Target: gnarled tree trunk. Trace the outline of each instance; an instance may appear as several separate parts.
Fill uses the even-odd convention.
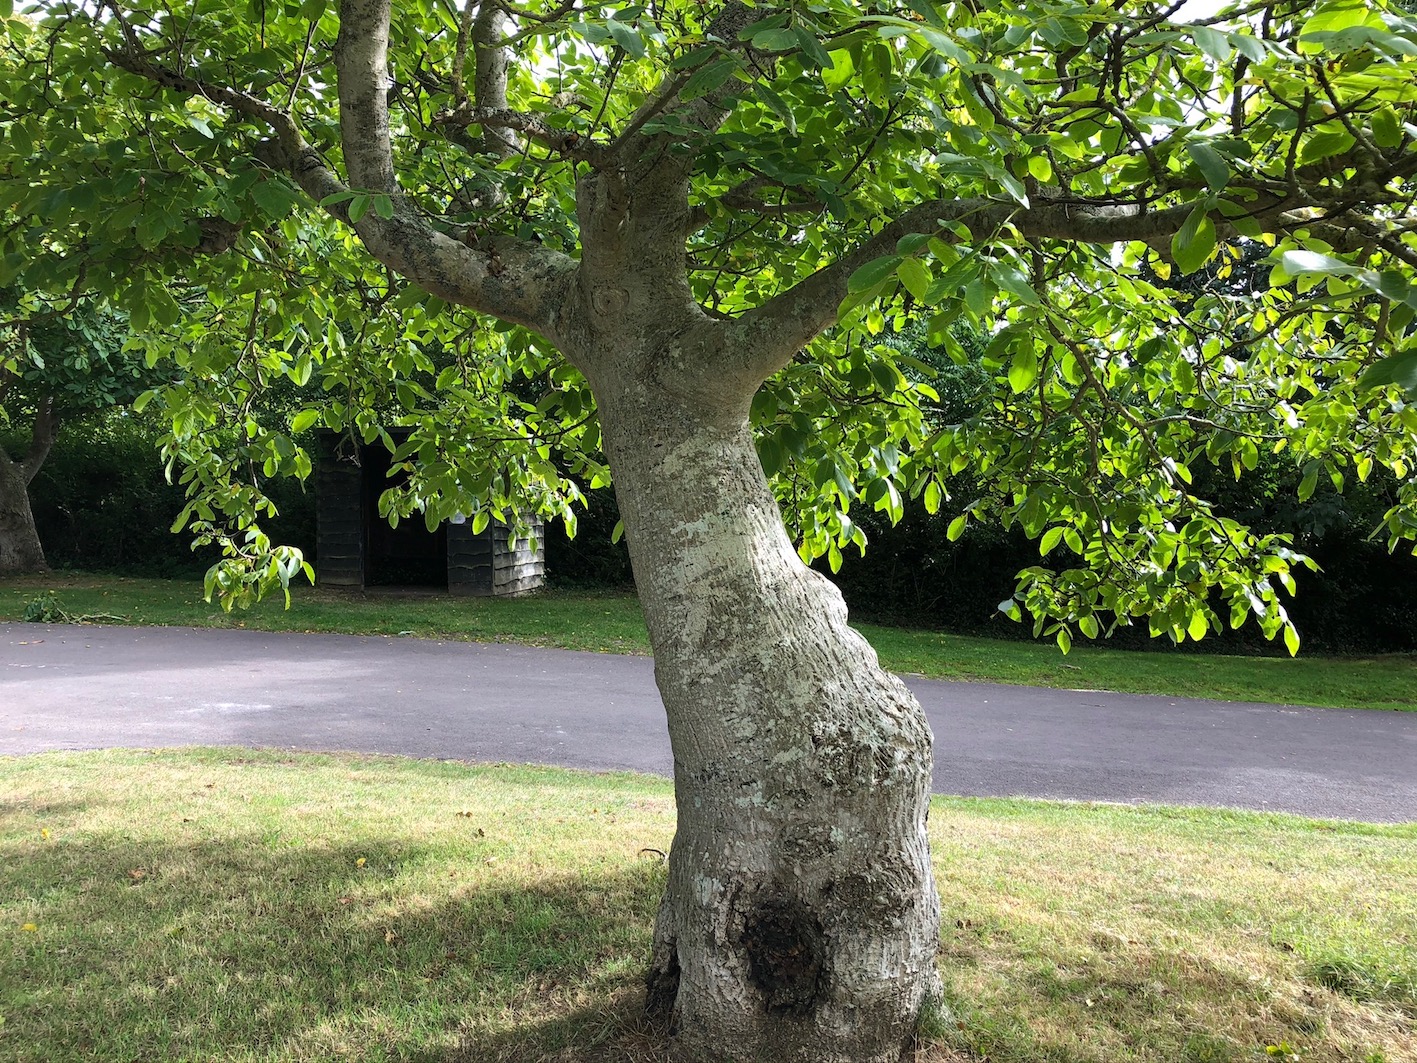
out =
[[[0,451],[0,574],[14,574],[42,571],[47,567],[35,525],[22,465],[11,461]]]
[[[27,487],[35,476],[52,447],[59,425],[52,400],[46,400],[40,406],[35,418],[30,448],[25,458],[19,461],[12,461],[4,450],[0,448],[0,574],[18,574],[44,571],[47,566],[35,524]]]
[[[647,1003],[670,1022],[680,1060],[884,1063],[897,1060],[935,980],[938,909],[925,832],[932,757],[929,727],[915,699],[898,679],[882,670],[871,647],[848,624],[838,590],[797,558],[758,460],[746,418],[751,391],[714,402],[679,397],[647,380],[618,379],[599,393],[603,429],[638,586],[654,649],[656,676],[667,710],[674,754],[678,826],[670,857],[669,883],[657,917]]]

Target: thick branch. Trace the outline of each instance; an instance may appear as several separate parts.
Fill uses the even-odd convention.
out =
[[[395,195],[399,191],[394,172],[387,100],[389,81],[387,61],[390,19],[390,0],[343,0],[340,6],[340,28],[334,51],[338,80],[341,138],[346,164],[352,185],[362,191]]]
[[[821,201],[813,199],[780,199],[776,202],[764,199],[758,194],[766,189],[776,189],[783,193],[787,191],[785,187],[764,178],[759,177],[747,180],[726,191],[720,198],[721,203],[733,210],[769,216],[782,216],[794,214],[819,214],[826,208]]]
[[[556,319],[576,265],[572,259],[534,243],[497,238],[485,243],[468,237],[463,243],[432,229],[401,194],[394,172],[387,99],[387,53],[390,12],[390,0],[343,0],[340,7],[341,27],[335,50],[342,143],[353,187],[391,196],[394,217],[385,220],[370,210],[352,225],[369,251],[384,264],[438,296],[509,321],[524,324],[556,340]]]
[[[557,314],[576,264],[570,258],[534,243],[493,236],[473,239],[470,229],[457,238],[435,231],[402,196],[394,174],[386,91],[389,6],[386,0],[346,0],[341,6],[341,31],[336,47],[342,142],[351,184],[344,184],[304,138],[292,116],[255,95],[215,84],[160,65],[135,40],[106,54],[115,65],[179,92],[204,98],[266,125],[276,136],[256,152],[264,163],[289,175],[316,203],[351,189],[390,196],[395,216],[387,220],[371,209],[356,222],[350,222],[347,201],[325,207],[330,214],[353,227],[368,250],[381,262],[436,296],[536,330],[555,340]]]
[[[461,15],[452,69],[452,85],[456,105],[433,116],[434,125],[442,127],[453,141],[474,153],[487,152],[507,159],[524,151],[522,136],[565,157],[597,164],[600,147],[575,132],[550,126],[540,116],[510,109],[508,102],[507,85],[511,51],[506,33],[511,24],[498,0],[469,0]],[[474,59],[473,92],[467,92],[465,71],[468,49],[472,48]],[[482,128],[482,137],[476,141],[466,136],[465,129],[475,125]]]
[[[48,456],[57,437],[60,425],[60,420],[55,410],[54,396],[47,396],[41,402],[36,412],[32,430],[31,443],[25,458],[17,464],[22,478],[27,485],[32,482]]]
[[[287,167],[310,195],[320,198],[345,188],[304,139],[291,115],[250,94],[204,81],[152,62],[147,53],[130,46],[129,50],[107,50],[106,57],[116,66],[186,95],[201,97],[265,124],[276,136],[282,158],[288,163]]]
[[[840,258],[740,318],[731,327],[733,349],[751,353],[753,364],[741,368],[765,379],[788,362],[795,352],[837,321],[838,307],[848,294],[847,282],[856,269],[876,258],[893,253],[899,240],[908,234],[941,232],[945,224],[963,222],[978,239],[986,239],[1010,225],[1022,237],[1101,245],[1138,241],[1164,248],[1194,210],[1194,203],[1150,211],[1139,205],[1037,197],[1029,206],[983,197],[931,201],[912,208]],[[1304,204],[1293,204],[1269,195],[1251,213],[1265,228],[1277,231],[1324,223],[1324,217]],[[1214,220],[1221,239],[1235,236],[1233,227],[1217,212]]]
[[[476,124],[484,130],[484,137],[473,145],[476,149],[501,154],[503,145],[509,142],[515,146],[512,155],[522,150],[516,137],[507,138],[511,132],[519,133],[565,157],[599,166],[604,158],[604,147],[573,131],[551,126],[538,115],[507,109],[492,111],[477,111],[470,108],[442,111],[434,117],[435,124],[451,129],[465,129]]]
[[[509,50],[500,43],[508,26],[508,20],[495,0],[481,0],[471,28],[474,45],[475,68],[473,98],[475,112],[482,115],[508,111],[507,86],[509,63]],[[510,157],[520,153],[522,145],[513,133],[514,128],[484,121],[484,142],[501,157]]]

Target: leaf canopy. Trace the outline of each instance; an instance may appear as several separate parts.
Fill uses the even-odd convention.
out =
[[[1253,468],[1264,453],[1292,455],[1308,484],[1388,467],[1402,486],[1384,529],[1393,545],[1417,537],[1413,199],[1417,22],[1388,2],[1202,4],[817,0],[804,6],[531,2],[492,9],[427,0],[398,5],[388,31],[388,80],[374,86],[387,112],[389,180],[361,182],[371,145],[348,129],[355,92],[336,45],[364,33],[362,3],[195,0],[166,6],[47,3],[7,17],[0,124],[0,280],[60,300],[79,288],[123,310],[153,363],[175,366],[183,381],[156,394],[174,426],[166,447],[190,487],[199,531],[250,524],[267,508],[261,478],[310,469],[299,435],[316,424],[389,443],[410,483],[384,499],[390,515],[573,515],[584,491],[607,483],[594,401],[580,363],[528,301],[506,294],[528,260],[585,274],[587,177],[683,163],[683,281],[700,310],[780,349],[752,406],[763,458],[807,558],[865,545],[853,506],[898,514],[909,496],[947,512],[952,537],[985,518],[1024,526],[1051,565],[1022,572],[1016,598],[1061,646],[1137,616],[1178,641],[1248,619],[1298,645],[1280,600],[1303,558],[1285,536],[1256,536],[1191,492],[1193,467]],[[379,249],[414,225],[475,266],[476,285],[440,284]],[[931,359],[944,354],[987,379],[963,417],[939,405]],[[228,539],[234,560],[215,585],[240,597],[251,565],[268,586],[278,575],[259,536]],[[250,416],[255,398],[282,380],[300,396],[284,424]],[[945,500],[947,478],[968,468],[981,486],[976,499]],[[416,429],[397,449],[386,432],[395,423]]]

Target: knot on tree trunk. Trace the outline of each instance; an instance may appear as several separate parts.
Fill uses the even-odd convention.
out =
[[[771,897],[759,902],[746,916],[741,941],[747,957],[750,981],[761,992],[766,1010],[771,1013],[804,1014],[810,1012],[816,1001],[826,965],[827,943],[821,924],[802,901],[787,897]]]

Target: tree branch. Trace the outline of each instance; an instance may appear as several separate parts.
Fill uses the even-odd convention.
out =
[[[588,162],[597,168],[604,162],[605,147],[575,132],[550,126],[538,115],[507,109],[488,111],[455,108],[435,114],[434,123],[449,129],[465,129],[476,124],[485,131],[496,131],[469,145],[477,150],[493,152],[500,155],[507,144],[515,145],[511,154],[518,154],[523,150],[516,137],[507,138],[505,131],[517,132],[567,158]]]
[[[481,0],[471,26],[475,64],[473,102],[474,113],[484,115],[508,111],[507,86],[509,51],[501,42],[508,19],[495,0]],[[483,122],[484,143],[500,157],[507,158],[520,154],[522,147],[519,138],[512,134],[514,127]]]
[[[38,406],[33,423],[30,447],[24,459],[17,463],[20,474],[27,486],[32,482],[48,456],[56,440],[60,425],[60,420],[55,410],[55,400],[53,396],[46,396]]]
[[[677,114],[688,123],[710,132],[719,127],[728,112],[724,101],[741,86],[730,77],[722,86],[687,102],[680,101],[680,95],[692,72],[682,71],[664,79],[655,91],[640,107],[606,150],[608,155],[621,160],[644,154],[648,143],[662,138],[660,134],[645,135],[643,128],[651,119],[664,114]],[[719,40],[725,50],[736,54],[753,71],[770,77],[775,68],[775,62],[771,55],[757,51],[737,38],[742,29],[769,15],[770,9],[749,7],[740,0],[728,0],[707,27],[706,37]]]
[[[730,328],[732,348],[750,353],[752,364],[740,368],[765,379],[786,364],[795,352],[837,321],[839,306],[848,294],[847,282],[856,269],[873,260],[893,253],[900,238],[913,233],[943,233],[946,225],[963,221],[979,241],[1010,226],[1025,239],[1045,239],[1099,245],[1139,241],[1164,249],[1194,210],[1193,202],[1152,211],[1140,204],[1038,196],[1028,206],[986,197],[932,201],[915,206],[833,262],[734,321]],[[1336,229],[1339,222],[1312,208],[1307,199],[1297,203],[1268,193],[1256,200],[1250,216],[1271,232],[1323,225]],[[1212,216],[1220,239],[1235,237],[1233,226],[1217,210]]]
[[[349,218],[348,200],[323,208],[354,229],[369,252],[388,267],[438,297],[533,329],[556,340],[556,321],[577,265],[573,259],[535,243],[497,236],[475,238],[470,227],[450,236],[434,230],[402,195],[394,173],[387,100],[387,53],[390,9],[388,0],[344,0],[340,9],[341,27],[335,50],[342,140],[350,184],[343,183],[305,139],[291,114],[250,93],[215,84],[156,63],[128,27],[126,47],[105,52],[114,65],[184,94],[205,98],[267,126],[276,136],[256,152],[263,163],[289,175],[312,199],[321,204],[332,195],[353,190],[390,196],[394,216],[386,219],[370,209],[356,222]]]
[[[451,132],[449,137],[473,153],[484,152],[508,159],[525,151],[519,134],[561,155],[597,165],[601,147],[573,131],[555,128],[536,115],[514,110],[508,106],[507,87],[510,51],[505,34],[509,20],[498,0],[468,0],[460,16],[451,77],[455,106],[435,114],[433,124]],[[471,94],[466,88],[465,69],[469,46],[474,55],[474,85]],[[484,131],[480,140],[452,134],[476,124]]]
[[[386,219],[370,210],[352,225],[367,249],[385,265],[440,297],[508,321],[525,325],[556,341],[557,318],[576,267],[573,259],[535,243],[496,237],[485,243],[473,239],[469,229],[461,242],[431,228],[401,193],[394,171],[387,99],[390,0],[341,0],[339,33],[334,54],[337,74],[342,143],[352,185],[359,190],[389,195],[394,215]]]

